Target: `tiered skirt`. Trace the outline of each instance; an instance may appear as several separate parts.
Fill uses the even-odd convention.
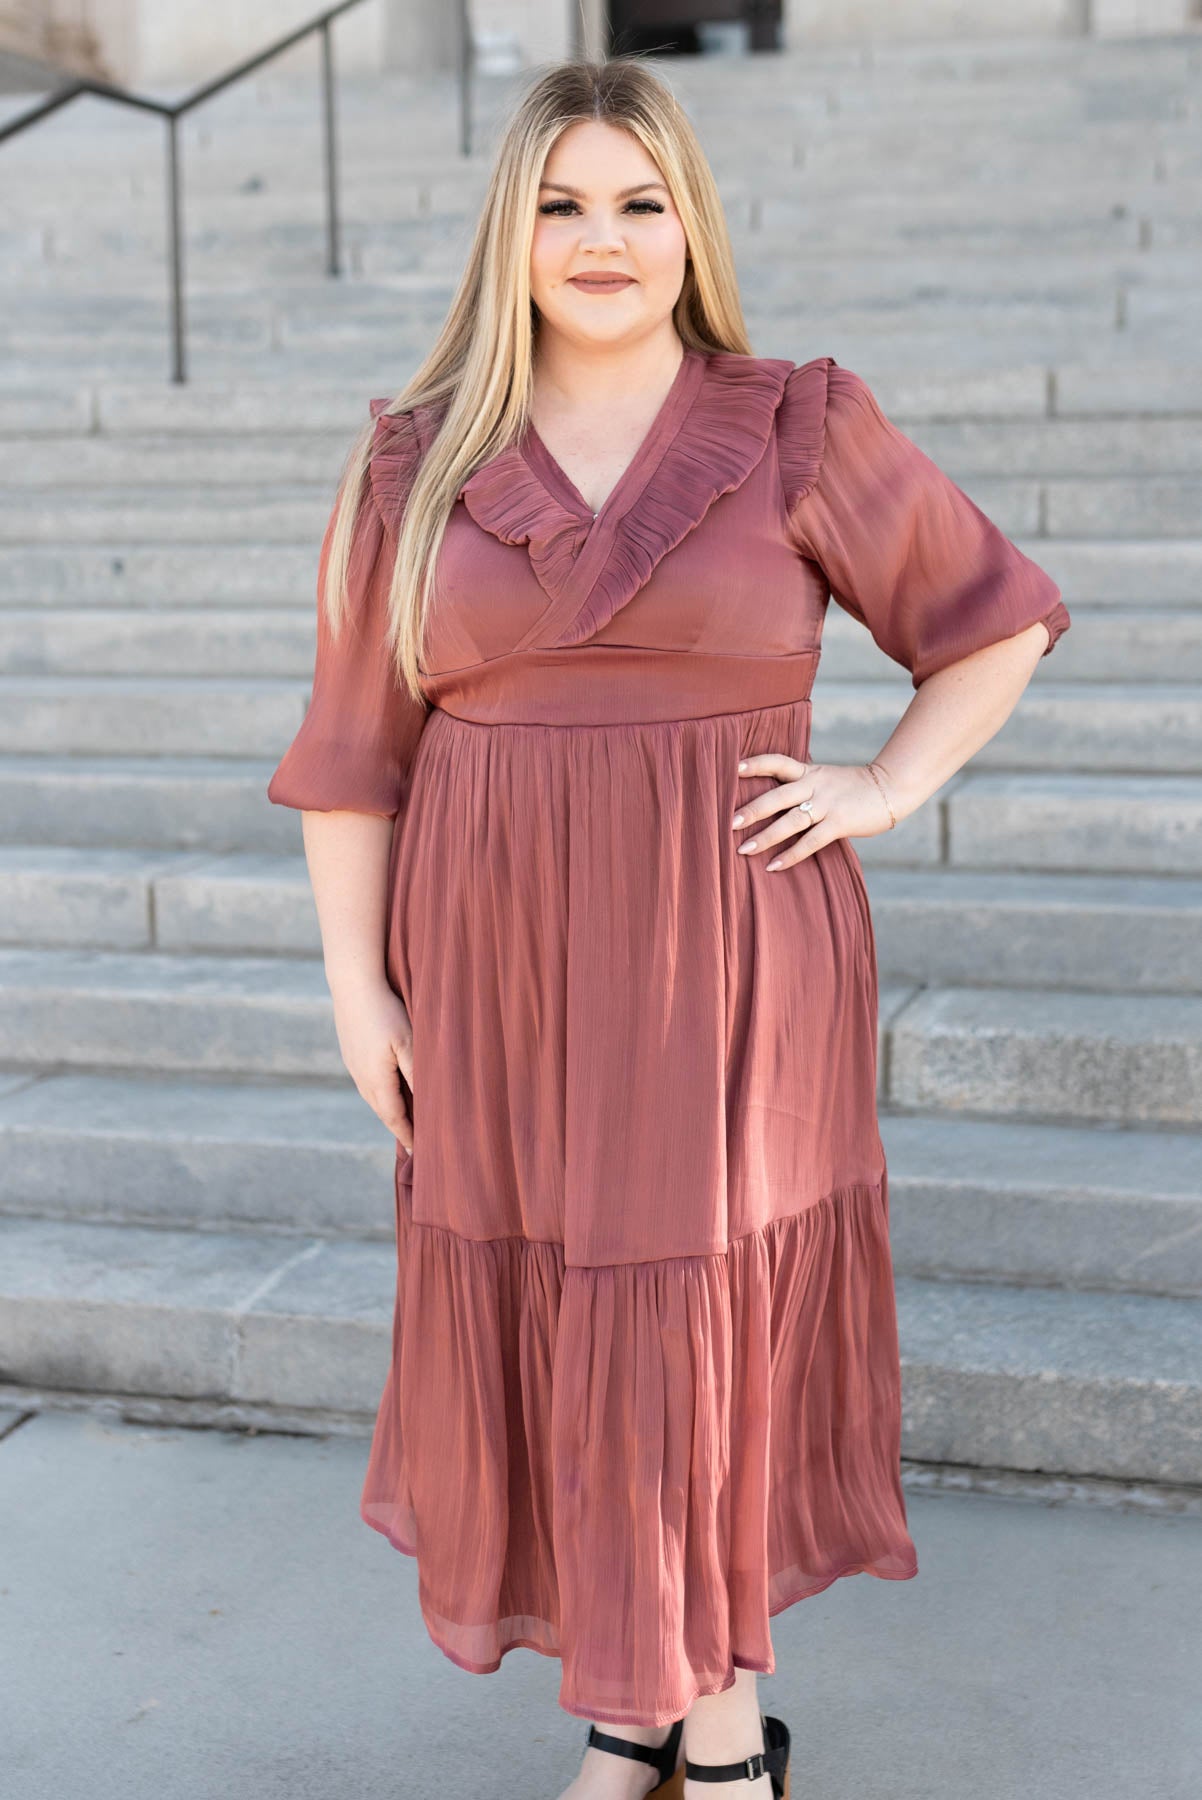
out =
[[[624,726],[487,725],[435,710],[420,741],[409,807],[393,846],[388,972],[414,1023],[414,1148],[396,1161],[397,1283],[392,1352],[361,1499],[362,1518],[417,1561],[421,1610],[430,1638],[461,1668],[484,1674],[518,1645],[562,1659],[561,1707],[598,1723],[659,1725],[733,1683],[735,1669],[775,1670],[769,1617],[850,1573],[904,1581],[918,1572],[900,1481],[900,1370],[884,1159],[875,1116],[877,972],[866,894],[855,852],[840,839],[783,872],[737,854],[732,812],[776,782],[737,775],[738,758],[773,749],[805,757],[808,701],[753,711]]]

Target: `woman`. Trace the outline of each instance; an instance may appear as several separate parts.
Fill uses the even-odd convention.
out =
[[[268,787],[272,801],[300,809],[341,1053],[359,1091],[397,1138],[394,1346],[362,1496],[362,1518],[418,1562],[422,1614],[432,1639],[463,1669],[488,1673],[518,1644],[562,1659],[561,1706],[593,1722],[571,1800],[660,1795],[762,1800],[787,1793],[788,1730],[759,1711],[755,1673],[775,1671],[769,1616],[856,1571],[904,1581],[918,1572],[900,1483],[900,1376],[884,1159],[876,1118],[877,966],[866,888],[850,839],[894,828],[997,732],[1069,619],[1057,589],[881,411],[865,382],[824,355],[795,364],[750,353],[716,186],[692,131],[664,84],[636,60],[558,65],[535,80],[504,134],[463,280],[437,344],[397,399],[372,401],[320,551],[317,667],[309,712]],[[873,764],[808,763],[812,685],[831,592],[911,674],[916,696]]]

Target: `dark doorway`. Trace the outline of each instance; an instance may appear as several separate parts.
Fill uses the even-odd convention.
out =
[[[701,53],[702,46],[697,27],[707,23],[746,22],[749,50],[779,50],[782,0],[609,0],[610,53],[615,55],[645,53],[689,55]]]

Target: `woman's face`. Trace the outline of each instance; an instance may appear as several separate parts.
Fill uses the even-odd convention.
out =
[[[684,281],[687,247],[683,226],[656,163],[632,134],[606,123],[591,120],[575,123],[560,135],[545,160],[538,197],[530,270],[532,295],[542,319],[540,330],[552,329],[581,347],[607,346],[643,337],[670,318]],[[589,287],[588,276],[622,278]]]

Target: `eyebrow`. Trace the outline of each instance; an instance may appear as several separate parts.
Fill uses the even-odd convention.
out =
[[[619,191],[618,198],[625,198],[650,188],[658,188],[666,193],[668,191],[664,183],[652,180]],[[542,181],[539,188],[552,188],[576,198],[586,198],[584,194],[568,185],[547,181]]]

